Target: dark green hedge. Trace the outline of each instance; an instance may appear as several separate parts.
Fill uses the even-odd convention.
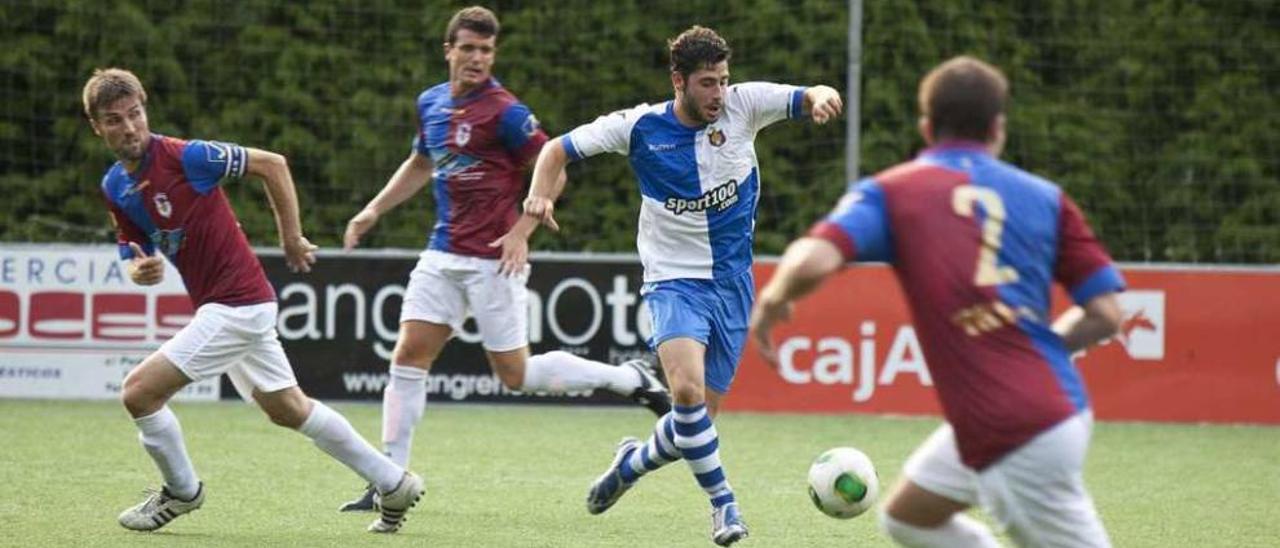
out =
[[[1275,129],[1280,75],[1280,4],[1266,0],[1174,1],[1098,0],[908,1],[866,2],[862,42],[861,171],[872,172],[911,157],[922,145],[915,131],[914,86],[924,70],[951,55],[968,52],[996,62],[1008,72],[1014,95],[1006,157],[1063,184],[1081,203],[1116,257],[1129,260],[1270,263],[1280,261],[1280,137]],[[345,220],[377,192],[407,153],[413,130],[413,99],[422,88],[446,78],[440,47],[444,23],[458,4],[344,0],[280,2],[34,1],[0,3],[0,194],[0,241],[100,241],[107,231],[96,186],[111,159],[80,116],[80,87],[95,66],[119,65],[135,70],[149,87],[152,127],[160,133],[234,141],[287,154],[303,198],[305,227],[318,244],[337,245]],[[606,111],[669,97],[664,40],[694,22],[714,26],[734,45],[733,78],[845,85],[848,17],[845,1],[574,1],[493,3],[504,23],[497,75],[537,112],[550,132],[561,133]],[[758,224],[758,252],[775,253],[825,211],[843,189],[844,127],[792,123],[767,129],[757,143],[765,183]],[[576,167],[560,212],[563,234],[537,236],[537,249],[632,251],[639,196],[622,157],[594,159]],[[367,243],[374,246],[421,247],[432,219],[430,198],[423,196],[389,215]],[[251,240],[264,246],[274,241],[273,225],[258,184],[227,185]]]

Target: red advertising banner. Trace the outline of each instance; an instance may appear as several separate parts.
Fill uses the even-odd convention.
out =
[[[1280,424],[1280,271],[1155,268],[1124,268],[1130,290],[1120,296],[1127,316],[1117,340],[1089,351],[1079,361],[1098,419],[1185,422],[1234,422]],[[798,303],[793,321],[777,329],[781,365],[776,373],[767,366],[749,343],[726,410],[843,413],[939,414],[931,382],[901,291],[890,269],[881,265],[850,268],[828,281],[819,291]],[[774,264],[756,264],[757,283],[763,285],[773,273]],[[1056,310],[1064,309],[1069,300],[1059,291],[1054,298]]]
[[[144,288],[128,281],[125,267],[114,246],[92,246],[0,244],[0,397],[118,399],[127,372],[190,321],[194,311],[176,269],[167,264],[163,283]],[[190,384],[178,394],[179,399],[217,400],[222,392],[217,378]]]

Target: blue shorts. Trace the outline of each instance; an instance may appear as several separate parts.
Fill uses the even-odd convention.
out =
[[[685,337],[697,340],[706,347],[704,377],[706,386],[720,394],[727,393],[735,375],[748,333],[749,319],[755,291],[752,271],[748,269],[740,275],[720,280],[694,279],[676,279],[643,284],[641,292],[652,319],[653,333],[648,343],[655,352],[661,343],[674,338]]]

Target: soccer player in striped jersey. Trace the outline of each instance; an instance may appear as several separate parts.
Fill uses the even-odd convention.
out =
[[[615,367],[558,350],[530,357],[527,329],[527,237],[538,224],[537,219],[521,219],[517,206],[523,191],[526,170],[548,139],[532,112],[492,76],[499,22],[491,11],[478,6],[459,10],[447,25],[443,52],[449,65],[450,80],[427,89],[417,99],[418,130],[408,157],[377,196],[348,223],[343,244],[349,250],[375,225],[381,216],[432,182],[436,204],[436,220],[429,242],[408,282],[400,318],[400,329],[383,398],[383,444],[388,456],[403,467],[408,464],[414,430],[425,411],[427,375],[440,352],[470,312],[476,320],[490,365],[507,388],[532,392],[558,393],[604,389],[629,398],[662,416],[670,410],[670,397],[645,360],[632,360]],[[373,510],[371,485],[360,498],[342,506],[343,511]]]
[[[121,258],[130,261],[127,270],[134,283],[151,286],[163,281],[165,257],[176,267],[196,309],[193,320],[130,372],[123,381],[122,401],[140,432],[140,441],[162,474],[165,483],[138,505],[122,512],[118,522],[127,529],[152,531],[203,505],[205,490],[187,454],[180,423],[166,402],[188,383],[227,374],[242,394],[255,400],[274,424],[300,431],[325,452],[373,484],[381,496],[382,515],[368,527],[372,533],[398,531],[407,510],[421,497],[424,480],[388,459],[360,437],[344,417],[322,403],[308,398],[299,387],[276,333],[277,297],[239,225],[219,182],[248,175],[262,178],[276,219],[287,264],[295,271],[309,272],[316,248],[302,235],[294,183],[283,155],[223,142],[178,139],[151,133],[145,108],[147,95],[137,76],[123,69],[96,70],[83,89],[84,110],[95,132],[118,159],[103,178],[101,188],[116,231]]]
[[[641,199],[637,245],[644,269],[643,297],[653,319],[653,335],[649,343],[658,353],[674,397],[674,413],[661,417],[647,443],[624,437],[608,470],[591,487],[586,504],[593,515],[606,511],[643,475],[675,460],[685,459],[712,504],[712,540],[726,546],[748,535],[735,496],[720,462],[718,435],[713,423],[721,398],[729,391],[747,334],[747,320],[755,289],[751,272],[754,220],[761,183],[753,141],[760,130],[779,121],[809,116],[821,124],[839,115],[843,107],[838,92],[827,86],[804,87],[758,82],[729,85],[729,46],[714,30],[695,25],[669,42],[674,99],[653,105],[646,104],[606,115],[548,143],[538,159],[524,213],[554,227],[554,201],[563,189],[555,177],[567,163],[607,152],[627,155],[638,180]]]
[[[1005,138],[1006,79],[997,68],[972,58],[959,56],[940,65],[924,78],[919,88],[920,132],[929,146],[919,157],[853,184],[831,213],[788,249],[752,314],[752,330],[768,362],[777,364],[771,329],[790,316],[793,300],[808,293],[851,260],[890,262],[906,296],[946,421],[907,461],[902,480],[880,511],[882,528],[899,544],[915,547],[999,547],[990,529],[961,512],[980,503],[1020,546],[1109,546],[1109,540],[1083,482],[1082,471],[1091,432],[1092,414],[1080,374],[1071,362],[1071,353],[1114,336],[1123,317],[1116,293],[1124,289],[1124,281],[1072,200],[1055,184],[997,159]],[[1048,315],[1052,282],[1062,283],[1077,306],[1051,325]]]

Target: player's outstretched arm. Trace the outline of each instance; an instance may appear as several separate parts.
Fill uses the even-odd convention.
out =
[[[767,363],[776,368],[778,363],[776,350],[771,331],[778,323],[787,321],[792,317],[793,301],[813,291],[831,274],[841,269],[845,262],[842,252],[831,242],[822,238],[804,237],[789,245],[773,276],[761,292],[751,314],[750,328],[759,350]]]
[[[293,272],[309,272],[311,264],[315,262],[314,251],[318,248],[306,239],[302,233],[296,189],[285,157],[276,153],[259,149],[246,148],[248,155],[247,173],[263,178],[269,201],[274,214],[281,245],[284,251],[287,265]]]
[[[553,230],[560,230],[554,218],[554,202],[562,192],[567,180],[563,171],[570,160],[563,144],[564,135],[550,141],[542,147],[534,167],[530,191],[523,205],[524,215],[532,217]]]
[[[810,115],[815,123],[824,124],[840,115],[843,109],[843,103],[838,91],[826,85],[818,85],[807,88],[804,93],[802,109],[805,113]]]
[[[379,193],[359,212],[349,221],[343,236],[343,246],[345,250],[353,249],[364,235],[376,224],[382,214],[393,209],[418,192],[430,181],[433,167],[431,160],[415,150],[399,167]]]
[[[1073,307],[1062,314],[1053,324],[1053,330],[1061,336],[1068,351],[1074,353],[1109,339],[1117,334],[1123,320],[1123,310],[1115,293],[1105,293],[1090,300],[1080,307]]]

